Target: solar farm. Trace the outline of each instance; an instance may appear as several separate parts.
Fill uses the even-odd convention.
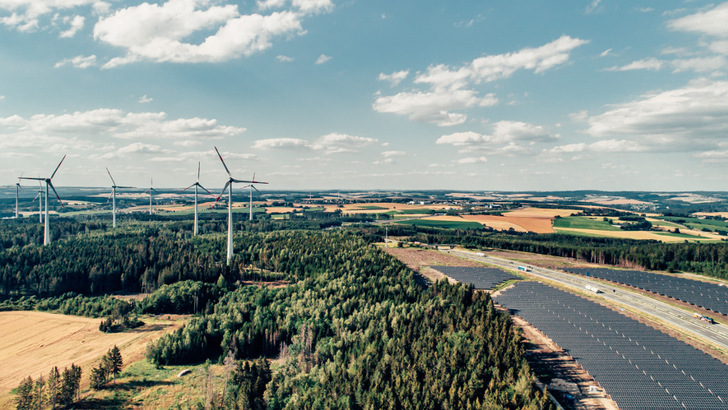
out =
[[[477,267],[443,266],[432,266],[430,267],[464,284],[471,284],[477,289],[489,290],[508,280],[520,279],[520,277],[510,274],[502,270],[493,268]]]
[[[600,268],[566,268],[567,272],[584,275],[588,272],[589,276],[635,287],[679,300],[723,314],[728,314],[728,287],[700,281],[633,270],[619,270]]]
[[[723,409],[728,408],[728,366],[695,348],[652,328],[591,301],[537,282],[520,282],[495,298],[496,302],[507,308],[539,329],[565,350],[598,382],[621,409]]]

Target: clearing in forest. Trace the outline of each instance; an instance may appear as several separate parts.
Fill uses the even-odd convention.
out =
[[[0,392],[0,405],[7,403],[9,391],[17,387],[22,379],[30,376],[37,379],[41,374],[45,377],[53,366],[57,366],[61,371],[72,364],[80,365],[83,370],[83,380],[87,380],[91,367],[95,366],[102,355],[116,344],[120,349],[125,363],[130,363],[143,357],[147,343],[165,333],[170,332],[181,326],[183,320],[169,321],[143,319],[147,324],[133,331],[114,333],[104,333],[98,330],[101,319],[90,318],[33,311],[9,311],[0,313]]]

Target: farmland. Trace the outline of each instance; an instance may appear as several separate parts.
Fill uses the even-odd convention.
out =
[[[182,321],[153,321],[134,331],[118,333],[103,333],[98,329],[100,320],[80,317],[32,311],[0,312],[0,364],[0,405],[7,403],[9,391],[17,386],[21,379],[30,375],[35,378],[40,374],[45,374],[54,366],[61,368],[75,364],[80,365],[86,373],[109,348],[118,345],[127,362],[142,359],[148,342],[179,327]]]

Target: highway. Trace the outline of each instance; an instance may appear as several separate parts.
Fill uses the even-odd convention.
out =
[[[718,348],[728,350],[728,327],[721,324],[708,324],[694,318],[692,312],[671,305],[636,292],[578,275],[571,274],[497,257],[487,256],[473,252],[453,250],[445,250],[443,252],[516,271],[521,274],[549,280],[560,284],[568,288],[577,289],[582,292],[589,292],[585,286],[590,285],[597,288],[603,292],[598,294],[592,293],[593,297],[601,297],[617,304],[653,317],[680,331],[684,332],[713,345]],[[518,271],[518,266],[525,266],[529,268],[529,272]]]

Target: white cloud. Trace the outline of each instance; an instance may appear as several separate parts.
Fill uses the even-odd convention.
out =
[[[378,79],[381,81],[387,81],[393,86],[397,85],[409,75],[409,70],[402,70],[388,74],[380,73]]]
[[[85,69],[96,65],[96,55],[84,56],[80,55],[75,57],[59,61],[53,66],[56,68],[62,67],[69,64],[76,68]]]
[[[586,7],[585,12],[586,14],[590,14],[595,12],[599,10],[599,6],[601,2],[601,0],[592,0],[592,2]]]
[[[493,124],[491,135],[481,134],[471,131],[454,133],[442,136],[436,140],[436,144],[447,144],[462,148],[460,152],[467,153],[476,150],[509,155],[526,154],[534,154],[536,144],[558,141],[558,135],[553,135],[546,131],[543,127],[527,123],[514,121],[500,121]]]
[[[688,31],[720,37],[728,37],[728,3],[723,3],[707,11],[694,14],[670,21],[668,25],[671,29],[682,31]]]
[[[264,10],[275,8],[281,8],[286,4],[286,0],[257,0],[256,3],[259,9]]]
[[[75,8],[86,5],[91,5],[97,2],[97,0],[0,0],[0,10],[5,10],[12,14],[0,18],[0,23],[18,30],[22,32],[28,32],[37,30],[40,26],[40,17],[56,12]]]
[[[450,112],[478,106],[482,107],[495,105],[499,102],[493,93],[480,97],[477,91],[471,88],[475,85],[490,82],[509,77],[519,70],[529,70],[540,73],[567,62],[570,51],[588,41],[563,36],[556,40],[537,48],[526,48],[510,53],[480,57],[461,67],[452,67],[442,64],[429,66],[425,72],[418,75],[414,80],[414,84],[424,84],[430,87],[430,91],[409,90],[390,96],[379,96],[371,107],[376,111],[408,116],[410,120],[430,122],[443,126],[462,124],[467,120],[466,114]],[[387,74],[380,74],[380,79],[388,79]]]
[[[291,57],[283,55],[278,55],[277,57],[276,55],[276,60],[280,62],[291,62],[295,60]]]
[[[608,48],[610,49],[607,49],[601,53],[600,52],[600,57],[604,57],[608,55],[612,52],[612,48]]]
[[[404,151],[384,151],[383,153],[382,151],[382,156],[386,158],[399,157],[405,156],[408,154]]]
[[[60,38],[70,38],[74,36],[79,31],[83,28],[85,20],[84,16],[77,15],[72,17],[74,18],[66,17],[64,18],[64,22],[70,22],[70,28],[60,33]]]
[[[469,157],[458,159],[456,162],[459,164],[468,164],[483,163],[487,162],[487,158],[485,156],[482,156],[478,157]]]
[[[67,114],[37,114],[27,118],[16,115],[4,118],[0,116],[0,135],[3,139],[22,140],[32,143],[56,139],[65,140],[72,135],[80,138],[95,139],[106,137],[141,140],[164,139],[186,140],[199,139],[210,139],[240,135],[246,130],[238,127],[218,125],[216,119],[184,118],[169,120],[164,112],[153,112],[131,113],[116,109],[97,109],[88,111],[79,111]]]
[[[331,10],[331,3],[327,0],[293,1],[291,10],[276,11],[266,15],[259,14],[241,15],[236,4],[219,5],[209,0],[169,0],[161,4],[144,3],[117,10],[113,14],[101,17],[94,28],[94,39],[126,50],[125,56],[113,58],[102,67],[109,68],[140,61],[188,63],[207,62],[221,62],[263,51],[271,47],[273,39],[280,37],[303,35],[302,20],[305,16]],[[198,37],[202,33],[211,33],[197,43],[187,42],[189,37]],[[268,8],[279,4],[279,2],[259,2],[259,7]]]
[[[145,94],[137,101],[142,104],[151,102],[152,100],[153,102],[153,98],[149,97]]]
[[[703,79],[694,81],[682,88],[647,94],[634,101],[612,106],[607,112],[587,118],[589,126],[587,133],[597,138],[609,139],[613,142],[602,142],[606,149],[613,150],[667,152],[706,151],[714,149],[723,141],[728,133],[728,81],[711,81]]]
[[[728,66],[726,58],[722,56],[715,56],[711,57],[699,57],[687,59],[679,59],[671,61],[671,65],[673,66],[675,72],[689,71],[702,72],[711,72]]]
[[[348,134],[332,133],[323,136],[313,141],[309,141],[297,138],[280,138],[264,139],[255,141],[252,147],[253,149],[268,150],[285,150],[308,151],[319,151],[325,154],[332,154],[350,152],[357,152],[362,148],[377,143],[378,139],[346,135]]]
[[[606,71],[620,71],[643,70],[659,70],[663,67],[663,62],[657,59],[653,58],[648,58],[646,59],[634,61],[626,65],[620,67],[616,66],[604,69]]]
[[[331,60],[333,58],[324,54],[321,54],[314,63],[318,65],[323,64]]]

